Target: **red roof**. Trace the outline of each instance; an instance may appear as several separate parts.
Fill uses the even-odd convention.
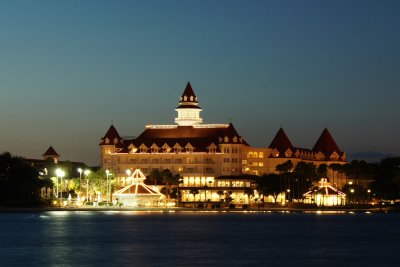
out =
[[[321,152],[326,156],[330,156],[333,152],[337,152],[340,156],[342,154],[335,141],[331,135],[327,128],[325,128],[314,146],[312,150],[315,152]]]
[[[123,140],[122,139],[118,133],[116,129],[113,125],[111,125],[104,137],[101,140],[100,146],[101,145],[112,145],[114,144],[114,140],[117,139],[119,141]],[[110,140],[109,141],[107,144],[106,139]]]
[[[60,156],[51,145],[47,150],[42,156]]]
[[[138,149],[143,144],[149,149],[154,143],[160,148],[166,144],[172,149],[177,143],[183,150],[189,142],[194,149],[193,152],[207,152],[210,145],[214,143],[217,147],[219,143],[235,143],[247,145],[246,141],[241,138],[232,124],[229,124],[228,127],[206,127],[180,126],[172,128],[146,128],[136,139],[126,140],[117,147],[121,148],[120,153],[125,153],[127,148],[132,144]]]
[[[280,152],[283,153],[288,149],[291,149],[294,153],[294,148],[291,142],[282,128],[280,128],[275,136],[273,140],[269,146],[269,148],[276,149]]]

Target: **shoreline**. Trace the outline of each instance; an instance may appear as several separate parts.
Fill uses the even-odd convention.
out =
[[[202,213],[206,212],[223,213],[245,213],[249,212],[254,213],[327,213],[337,214],[358,213],[388,213],[399,212],[399,210],[388,207],[358,208],[333,208],[329,207],[311,208],[302,208],[280,207],[253,208],[245,209],[234,209],[222,208],[218,209],[204,208],[184,208],[180,207],[168,208],[156,207],[152,208],[148,207],[62,207],[64,208],[56,207],[0,207],[0,213],[29,212],[40,212],[63,211],[93,211],[104,212],[109,211],[116,212],[127,211],[150,212],[164,213],[183,212],[195,212]]]

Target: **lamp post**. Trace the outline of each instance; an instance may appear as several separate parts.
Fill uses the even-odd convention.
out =
[[[80,176],[78,177],[80,177],[79,182],[79,194],[81,194],[81,184],[82,172],[83,172],[82,168],[78,168],[77,171],[78,171]]]
[[[107,178],[106,182],[107,180],[106,190],[107,202],[109,202],[110,198],[109,182],[109,178],[110,172],[108,169],[104,172],[106,172],[106,180]]]
[[[367,203],[370,204],[371,200],[370,194],[371,196],[371,190],[369,189],[367,189]]]
[[[353,198],[354,190],[355,189],[350,189],[352,204],[354,204],[354,202],[355,202]]]
[[[125,181],[125,184],[128,182],[126,181],[129,177],[130,179],[131,173],[132,173],[130,169],[127,169],[126,172],[128,177],[127,178]]]
[[[212,182],[210,179],[208,182],[209,186],[207,187],[211,187]],[[212,195],[211,189],[209,193],[210,193],[210,199],[209,199],[211,203]]]
[[[90,200],[88,198],[89,180],[87,178],[87,177],[90,173],[90,170],[85,170],[84,173],[86,180],[85,178],[86,182],[86,201]]]
[[[177,184],[177,207],[179,207],[180,194],[179,187],[180,183],[184,180],[181,178],[179,178]]]
[[[60,178],[60,182],[59,197],[60,206],[61,208],[62,196],[62,179],[65,175],[65,172],[64,171],[60,169],[56,169],[57,182],[59,177]]]

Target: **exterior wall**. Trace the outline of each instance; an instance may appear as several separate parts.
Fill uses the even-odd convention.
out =
[[[201,193],[195,198],[201,200],[205,200],[206,196],[206,191],[211,195],[206,198],[215,201],[221,197],[216,194],[222,189],[226,191],[232,189],[231,185],[224,186],[221,182],[215,183],[214,178],[225,175],[232,176],[243,174],[260,175],[272,173],[277,173],[276,166],[291,160],[295,167],[300,161],[314,163],[317,167],[322,164],[330,165],[334,163],[345,164],[345,162],[327,161],[305,160],[301,158],[290,158],[270,157],[273,149],[267,148],[259,148],[249,147],[242,144],[220,144],[219,148],[221,152],[214,153],[202,152],[185,152],[177,153],[173,152],[165,153],[137,153],[131,154],[123,153],[119,154],[114,152],[116,151],[114,145],[105,145],[101,146],[101,151],[102,169],[108,169],[114,174],[120,186],[127,186],[126,175],[126,170],[129,169],[133,170],[137,168],[141,170],[146,176],[150,174],[153,169],[169,169],[173,173],[179,173],[183,178],[183,191],[185,187],[194,187],[200,189]],[[338,173],[335,173],[328,169],[328,178],[332,181],[332,185],[340,188],[346,183],[346,179],[340,179]],[[194,199],[189,194],[187,189],[187,193],[183,192],[184,199]],[[215,189],[202,190],[206,185]],[[249,183],[240,190],[243,194],[244,187],[250,187]],[[243,196],[238,196],[238,201],[243,200]]]

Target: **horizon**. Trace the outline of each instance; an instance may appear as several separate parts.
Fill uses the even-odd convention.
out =
[[[269,145],[279,128],[283,128],[294,146],[311,149],[324,129],[328,129],[341,150],[346,152],[348,159],[363,159],[370,162],[390,156],[400,156],[400,133],[398,105],[400,90],[400,35],[400,1],[339,1],[331,2],[309,1],[210,1],[194,2],[172,1],[96,1],[96,3],[75,1],[56,2],[44,1],[11,1],[2,3],[0,11],[0,37],[3,48],[0,52],[0,86],[2,90],[0,101],[0,121],[3,126],[0,132],[0,149],[18,156],[39,159],[50,145],[61,155],[60,160],[83,162],[90,166],[99,166],[100,140],[113,123],[121,136],[138,136],[148,124],[174,124],[175,110],[186,84],[189,80],[202,108],[203,123],[233,123],[238,132],[251,146],[264,147]]]

